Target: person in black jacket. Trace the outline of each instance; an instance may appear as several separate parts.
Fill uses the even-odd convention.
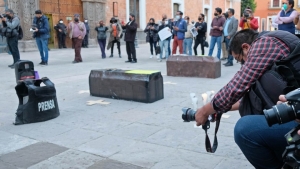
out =
[[[198,18],[198,21],[200,22],[196,22],[195,26],[196,30],[197,28],[198,34],[195,38],[194,51],[195,55],[197,55],[197,48],[200,43],[201,47],[201,51],[203,56],[205,52],[204,47],[204,43],[206,39],[207,25],[208,24],[204,21],[205,15],[201,13]]]
[[[153,46],[155,51],[157,45],[158,39],[158,26],[155,22],[154,18],[150,18],[149,22],[146,27],[144,31],[147,34],[146,39],[146,43],[147,41],[150,45],[150,50],[151,54],[150,58],[154,57],[153,56]]]
[[[124,40],[126,43],[126,49],[128,57],[128,61],[127,59],[126,63],[137,63],[136,52],[134,44],[135,36],[136,38],[137,28],[137,23],[135,21],[135,16],[134,14],[130,14],[129,21],[126,25],[123,22],[122,28],[126,30],[125,33]]]
[[[58,24],[54,26],[55,31],[56,29],[58,39],[59,47],[59,49],[64,48],[66,48],[65,39],[66,41],[67,28],[65,24],[64,24],[62,19],[60,19]]]

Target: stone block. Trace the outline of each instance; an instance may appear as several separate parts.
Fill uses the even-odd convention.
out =
[[[221,64],[220,60],[214,57],[210,57],[202,56],[204,57],[194,56],[173,55],[168,58],[167,63],[167,75],[170,76],[192,77],[217,78],[221,76]]]
[[[102,69],[100,70],[92,70],[90,74],[89,80],[90,94],[93,96],[103,97],[117,99],[121,99],[125,100],[141,102],[146,103],[151,103],[164,98],[164,94],[163,89],[163,79],[161,74],[159,71],[137,70],[126,71],[124,70],[114,70],[110,69],[106,70]]]

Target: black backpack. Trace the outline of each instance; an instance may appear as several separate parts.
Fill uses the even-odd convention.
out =
[[[18,38],[19,40],[23,39],[23,31],[21,25],[19,25],[18,34]]]
[[[279,95],[287,93],[297,88],[300,88],[300,42],[299,38],[292,34],[286,34],[286,32],[278,31],[272,32],[263,32],[258,36],[264,36],[275,37],[281,40],[287,45],[290,50],[290,54],[285,58],[281,60],[275,61],[271,68],[262,75],[259,80],[257,80],[245,94],[242,99],[239,110],[241,116],[259,114],[263,114],[263,110],[272,108],[278,100]]]

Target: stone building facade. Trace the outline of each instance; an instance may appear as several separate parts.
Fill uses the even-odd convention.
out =
[[[57,38],[53,26],[62,18],[66,24],[73,20],[74,13],[78,13],[81,14],[81,19],[88,18],[91,29],[90,34],[90,41],[91,46],[96,45],[96,33],[93,29],[99,21],[103,20],[108,26],[110,18],[114,16],[119,18],[121,21],[128,22],[129,14],[134,12],[136,10],[136,18],[139,26],[137,38],[139,43],[145,43],[145,34],[142,32],[150,18],[155,18],[156,22],[160,22],[162,14],[167,14],[168,18],[173,18],[177,10],[181,10],[184,14],[189,16],[192,20],[197,21],[198,15],[203,12],[206,16],[206,20],[210,26],[215,7],[220,7],[225,11],[229,8],[234,8],[236,11],[236,17],[238,17],[240,13],[240,0],[136,0],[136,8],[134,7],[134,0],[0,0],[0,12],[3,13],[5,8],[13,9],[17,15],[21,18],[21,23],[24,33],[24,38],[19,43],[20,51],[28,51],[37,50],[35,42],[30,31],[35,10],[41,9],[49,19],[49,21],[51,28],[51,39],[49,39],[49,46],[52,47],[57,48]],[[72,46],[69,38],[67,42],[68,47]]]

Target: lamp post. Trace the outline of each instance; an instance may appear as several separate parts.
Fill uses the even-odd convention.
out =
[[[134,0],[134,9],[135,21],[137,17],[136,5],[136,1],[138,0]],[[135,38],[134,44],[135,42],[135,48],[138,48],[137,35],[136,34]]]

